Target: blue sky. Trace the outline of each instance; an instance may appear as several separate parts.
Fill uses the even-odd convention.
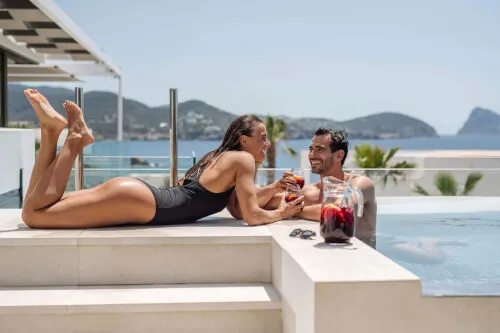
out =
[[[180,101],[195,98],[237,114],[254,113],[286,114],[293,117],[310,116],[344,120],[381,111],[398,111],[420,118],[435,127],[440,134],[455,133],[476,105],[500,111],[500,0],[426,0],[410,2],[393,0],[312,1],[278,0],[231,1],[227,0],[187,0],[181,1],[137,0],[56,0],[57,4],[90,36],[124,72],[124,95],[152,106],[168,104],[168,88],[178,87]],[[90,79],[83,85],[86,90],[117,90],[117,82],[111,79]]]

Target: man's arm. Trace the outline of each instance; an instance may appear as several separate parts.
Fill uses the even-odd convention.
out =
[[[364,204],[374,203],[376,201],[375,192],[375,185],[373,181],[373,180],[368,177],[364,176],[359,176],[353,180],[353,186],[361,191],[363,195]]]
[[[356,183],[353,179],[353,185],[362,192],[364,201],[363,206],[363,213],[362,217],[357,217],[356,237],[374,248],[376,245],[376,233],[377,201],[375,191],[375,184],[370,178],[363,176],[356,178]]]
[[[303,188],[304,201],[305,205],[302,211],[298,216],[299,218],[309,220],[315,221],[319,222],[321,213],[321,200],[319,194],[319,190],[313,185],[308,185]]]
[[[321,204],[312,204],[314,205],[305,206],[302,211],[298,216],[299,216],[299,218],[318,222],[320,221],[321,213]]]

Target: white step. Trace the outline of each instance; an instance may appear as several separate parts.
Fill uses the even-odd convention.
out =
[[[226,283],[271,282],[271,246],[272,236],[266,227],[250,227],[237,220],[215,216],[199,223],[180,226],[165,226],[159,227],[141,226],[79,230],[35,230],[27,228],[22,221],[20,210],[0,210],[0,287],[16,286],[95,285],[161,284],[180,283]]]
[[[203,333],[209,332],[228,333],[282,333],[281,316],[281,299],[271,284],[215,284],[211,285],[102,286],[90,287],[49,287],[0,289],[0,331],[9,333],[34,332],[66,333],[71,332],[115,332],[120,333],[145,332],[152,333],[156,332]]]

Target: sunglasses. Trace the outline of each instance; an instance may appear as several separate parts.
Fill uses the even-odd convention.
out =
[[[302,239],[312,239],[310,238],[316,236],[316,234],[314,231],[308,230],[303,230],[299,228],[295,229],[288,235],[291,237],[298,237]]]

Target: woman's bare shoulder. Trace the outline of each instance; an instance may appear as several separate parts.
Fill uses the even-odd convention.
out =
[[[230,165],[235,166],[242,165],[240,164],[247,165],[255,165],[255,160],[253,156],[249,153],[244,151],[229,151],[224,153],[221,157],[221,161]]]

